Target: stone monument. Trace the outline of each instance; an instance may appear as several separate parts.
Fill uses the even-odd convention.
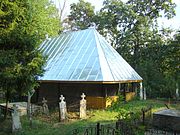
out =
[[[14,104],[12,108],[13,109],[12,116],[12,132],[18,131],[22,129],[21,123],[20,120],[20,116],[18,111],[18,107]]]
[[[81,97],[82,99],[80,101],[80,117],[81,119],[86,118],[86,100],[84,98],[86,97],[84,93],[82,93]]]
[[[60,99],[59,107],[60,111],[60,121],[64,121],[66,118],[67,109],[66,108],[66,102],[64,101],[65,97],[64,98],[62,94],[59,99]]]
[[[47,115],[49,115],[49,111],[47,103],[47,101],[43,96],[42,104],[43,102],[43,113]]]

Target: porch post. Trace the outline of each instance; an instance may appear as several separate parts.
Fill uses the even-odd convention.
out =
[[[179,97],[179,90],[178,83],[176,83],[176,98],[178,101]]]
[[[145,101],[146,99],[146,88],[144,86],[144,95],[143,96]]]
[[[127,84],[124,84],[123,94],[124,98],[125,103],[126,101],[126,96]]]
[[[118,92],[119,95],[121,88],[121,84],[119,83]]]
[[[140,100],[143,100],[143,86],[141,81],[140,83],[140,94],[139,92],[140,96]]]

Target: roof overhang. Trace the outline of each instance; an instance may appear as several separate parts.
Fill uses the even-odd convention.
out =
[[[38,80],[38,82],[43,83],[83,83],[98,84],[112,84],[127,83],[133,83],[134,82],[135,83],[139,83],[143,81],[144,80],[128,80],[114,81],[71,81],[57,80]]]

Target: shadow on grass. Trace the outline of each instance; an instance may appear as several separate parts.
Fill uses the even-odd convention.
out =
[[[11,118],[7,118],[5,121],[3,118],[0,118],[0,135],[8,135],[12,133],[12,122]]]

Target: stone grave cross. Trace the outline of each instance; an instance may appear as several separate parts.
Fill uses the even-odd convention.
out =
[[[20,116],[18,110],[18,106],[17,108],[16,104],[13,104],[12,110],[13,108],[12,117],[12,132],[15,132],[21,130],[22,128],[20,120]]]
[[[60,111],[60,121],[64,121],[66,118],[67,109],[66,108],[66,102],[64,101],[65,97],[64,98],[62,94],[59,99],[60,99],[59,107]]]
[[[86,96],[83,92],[81,96],[82,99],[80,101],[80,117],[81,119],[86,118],[86,100],[84,99]]]
[[[43,96],[42,104],[43,102],[43,113],[47,115],[49,115],[49,111],[47,103],[47,101]]]
[[[82,100],[86,100],[84,99],[86,96],[83,92],[81,96]]]

